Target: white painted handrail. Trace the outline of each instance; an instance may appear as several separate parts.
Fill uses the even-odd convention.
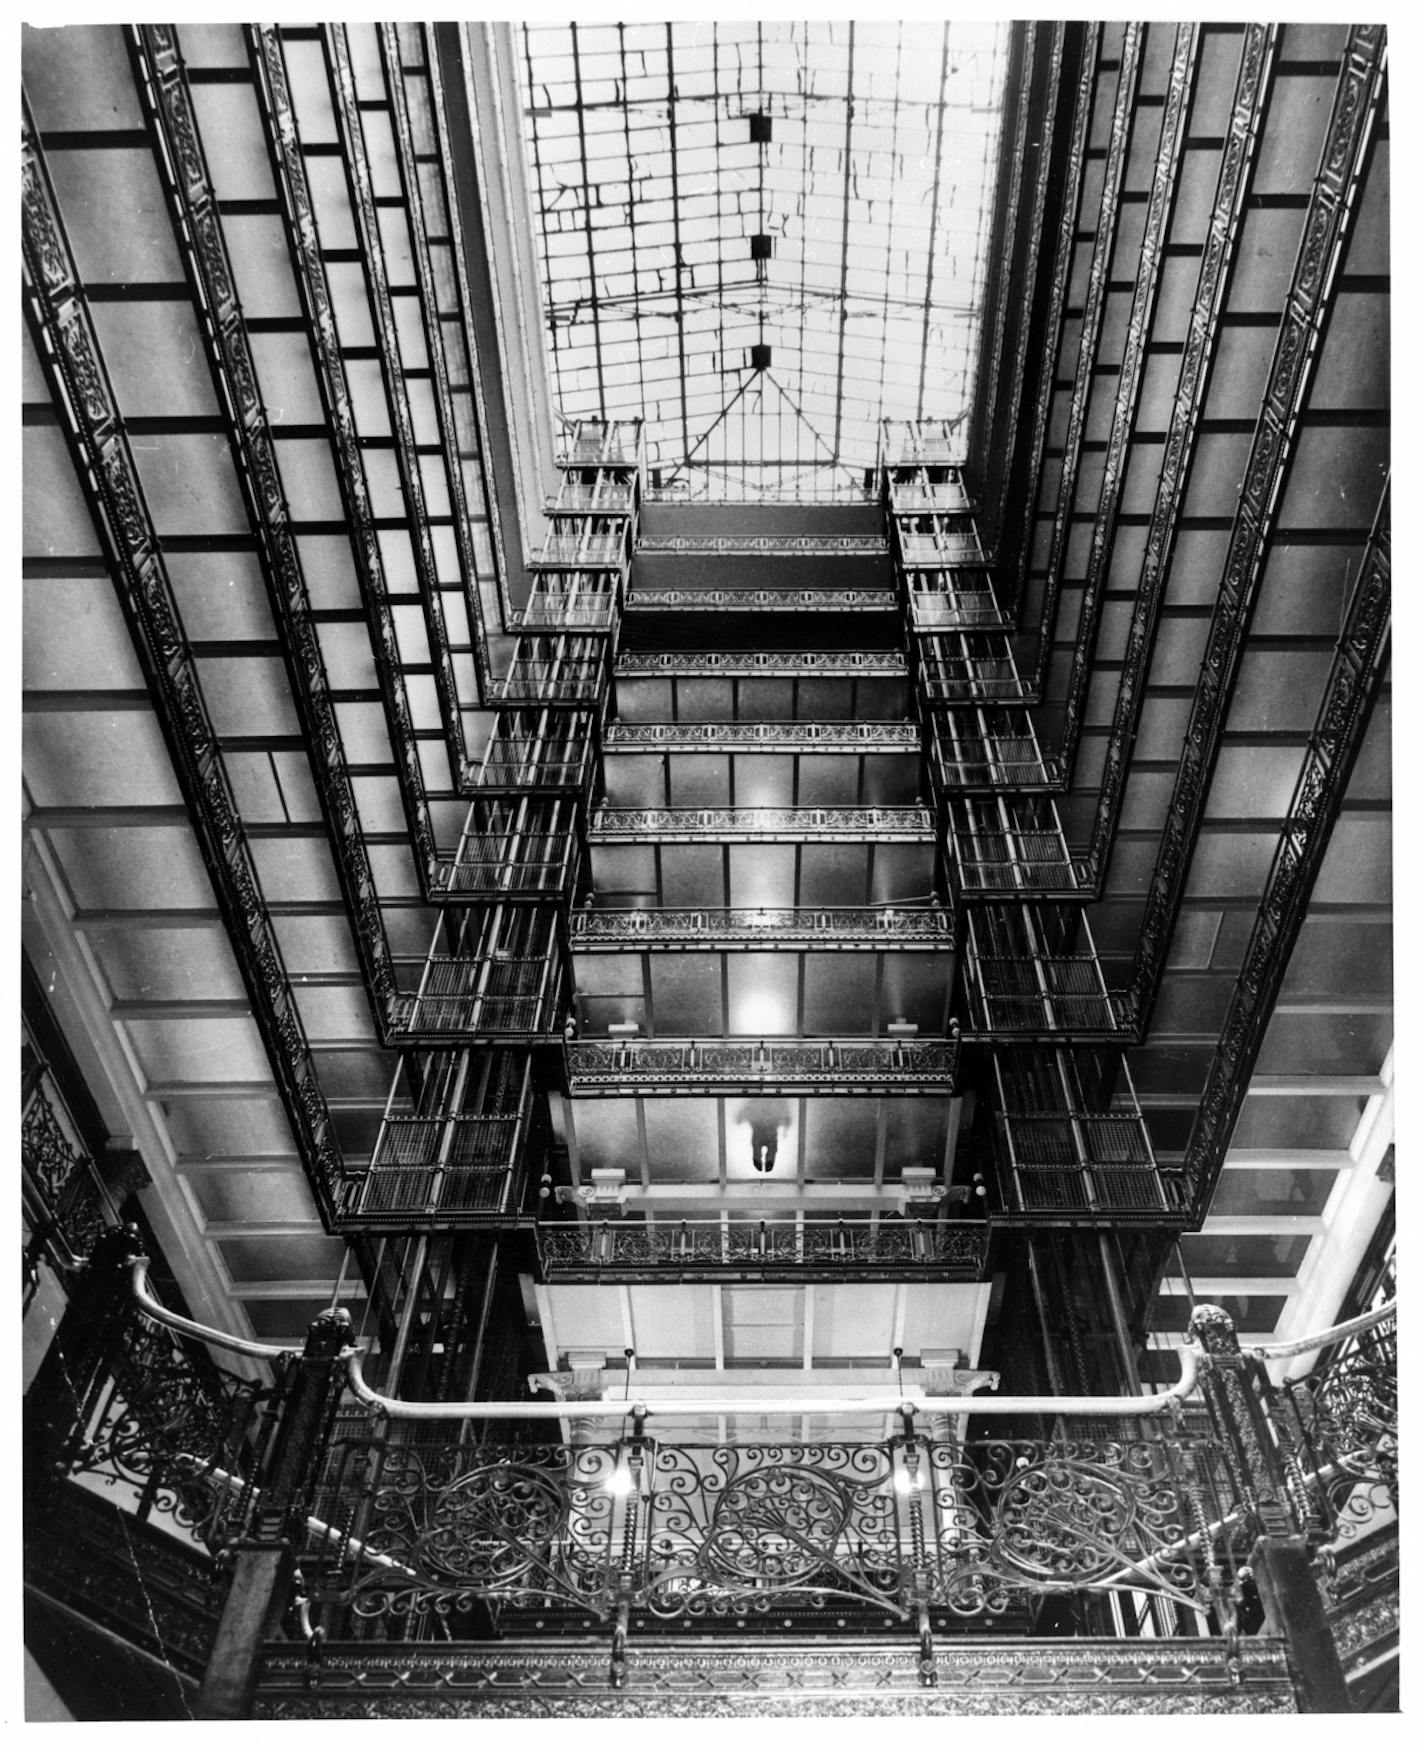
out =
[[[1322,1349],[1384,1323],[1396,1314],[1397,1302],[1393,1299],[1378,1308],[1316,1334],[1287,1342],[1253,1345],[1244,1352],[1254,1357],[1266,1360],[1287,1358]]]

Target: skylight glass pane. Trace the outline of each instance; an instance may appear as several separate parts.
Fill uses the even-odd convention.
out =
[[[555,396],[567,418],[644,418],[647,461],[661,472],[665,497],[859,499],[883,418],[967,420],[973,398],[1009,43],[1007,24],[805,21],[761,24],[523,26],[525,123]],[[771,140],[754,140],[752,116],[769,117]],[[770,259],[753,259],[752,237],[771,238]],[[770,347],[770,365],[758,369],[752,347]]]

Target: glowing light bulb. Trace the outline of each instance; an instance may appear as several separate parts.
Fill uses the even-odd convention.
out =
[[[908,1471],[901,1468],[895,1472],[893,1485],[896,1492],[902,1495],[909,1495],[914,1487],[914,1483]]]
[[[631,1468],[627,1455],[623,1454],[619,1459],[614,1471],[606,1486],[611,1495],[622,1497],[631,1493],[634,1485]]]

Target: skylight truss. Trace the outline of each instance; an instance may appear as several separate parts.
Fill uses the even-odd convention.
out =
[[[700,499],[852,500],[867,495],[881,418],[967,420],[973,392],[1008,53],[1008,26],[984,23],[827,22],[528,25],[523,28],[525,114],[555,397],[567,419],[643,417],[650,495]]]

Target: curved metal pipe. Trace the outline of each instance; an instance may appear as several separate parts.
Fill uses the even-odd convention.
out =
[[[153,1297],[148,1280],[149,1259],[141,1256],[130,1260],[130,1280],[132,1292],[141,1311],[152,1320],[170,1329],[233,1352],[265,1360],[291,1358],[294,1351],[224,1333],[183,1317],[166,1309]]]
[[[1384,1323],[1396,1313],[1397,1301],[1391,1300],[1381,1307],[1321,1332],[1294,1341],[1254,1345],[1243,1352],[1260,1359],[1283,1359],[1329,1347],[1335,1343]]]
[[[402,1421],[482,1420],[626,1420],[631,1417],[761,1414],[899,1414],[906,1406],[917,1413],[956,1415],[1087,1415],[1133,1417],[1163,1413],[1194,1390],[1198,1371],[1198,1352],[1186,1346],[1179,1349],[1183,1375],[1174,1386],[1146,1397],[935,1397],[902,1393],[862,1397],[762,1399],[692,1398],[642,1398],[638,1401],[470,1402],[461,1404],[408,1402],[383,1396],[365,1385],[358,1352],[348,1354],[348,1375],[353,1395],[373,1412]]]

